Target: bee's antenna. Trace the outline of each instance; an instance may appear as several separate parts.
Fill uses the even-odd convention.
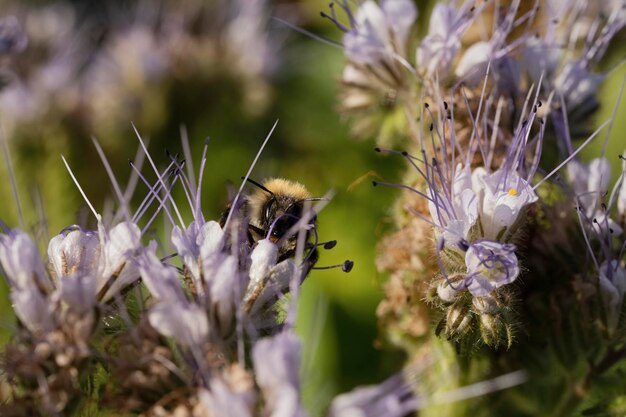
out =
[[[306,198],[301,201],[329,201],[331,200],[325,197],[309,197],[311,198]]]
[[[354,261],[347,260],[343,262],[345,263],[335,265],[319,267],[313,267],[310,269],[320,270],[337,268],[341,268],[343,272],[347,272],[346,273],[351,271],[354,265]]]
[[[274,195],[274,193],[264,186],[258,182],[250,178],[247,178],[243,176],[242,175],[241,179],[251,183],[257,187],[265,191],[271,195]]]

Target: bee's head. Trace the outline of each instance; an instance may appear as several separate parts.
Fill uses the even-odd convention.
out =
[[[274,195],[266,203],[263,211],[264,215],[263,221],[269,238],[274,241],[279,239],[286,235],[291,228],[296,225],[303,215],[304,200],[299,200],[287,195]],[[312,216],[308,224],[315,227],[316,216]]]

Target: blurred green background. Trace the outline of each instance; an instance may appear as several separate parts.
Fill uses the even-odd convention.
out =
[[[16,15],[28,31],[56,33],[58,37],[35,36],[24,53],[2,60],[2,68],[32,95],[32,99],[23,91],[0,90],[0,120],[13,162],[27,228],[41,239],[75,223],[94,223],[62,163],[63,153],[98,211],[114,193],[90,138],[95,135],[100,141],[122,185],[132,172],[126,160],[134,157],[138,144],[130,123],[134,121],[140,133],[150,138],[151,155],[163,167],[169,162],[164,150],[181,153],[180,125],[187,127],[197,170],[205,138],[210,137],[202,200],[206,218],[218,219],[227,201],[228,183],[238,186],[275,119],[279,124],[252,175],[256,180],[276,176],[300,181],[319,197],[332,189],[336,196],[319,216],[320,239],[338,239],[337,247],[322,254],[318,265],[331,265],[350,258],[356,265],[349,275],[337,270],[313,271],[303,285],[297,331],[303,338],[305,403],[314,415],[326,406],[331,396],[363,384],[374,383],[398,370],[402,362],[402,354],[374,348],[377,332],[375,313],[385,278],[375,271],[376,243],[389,227],[388,210],[397,193],[390,189],[372,189],[370,180],[375,177],[396,182],[405,168],[401,160],[373,153],[373,141],[359,142],[349,138],[347,121],[336,113],[338,84],[344,61],[342,51],[297,33],[279,22],[257,16],[272,36],[264,42],[269,49],[259,70],[249,60],[262,46],[243,48],[229,37],[248,26],[231,24],[240,3],[216,0],[208,2],[148,2],[43,2],[3,3],[1,15]],[[268,12],[313,32],[339,40],[339,30],[318,15],[328,4],[317,0],[279,1],[271,3]],[[19,224],[7,170],[0,169],[0,219],[13,228]],[[613,70],[600,93],[602,106],[595,120],[604,121],[612,111],[625,70]],[[615,155],[624,149],[626,104],[621,103],[608,154]],[[0,344],[6,341],[13,322],[6,290],[2,280]],[[610,52],[605,69],[624,59],[622,50]],[[140,200],[147,190],[140,184],[135,194]],[[598,143],[586,153],[592,156],[602,144]],[[34,99],[46,103],[34,110]],[[427,14],[421,13],[422,30]],[[177,17],[168,22],[167,12]],[[178,189],[178,200],[185,198]]]

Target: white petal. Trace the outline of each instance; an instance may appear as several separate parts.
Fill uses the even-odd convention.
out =
[[[83,275],[71,275],[63,278],[60,282],[60,294],[61,298],[71,309],[80,314],[86,313],[93,309],[96,303],[96,294],[97,282],[95,276]]]
[[[626,176],[624,176],[618,193],[617,202],[617,210],[620,217],[626,217]]]
[[[73,230],[66,234],[59,234],[50,240],[48,248],[48,256],[57,280],[68,275],[96,275],[100,248],[100,242],[97,234],[93,232],[84,232],[81,230]]]
[[[300,403],[300,387],[299,380],[300,358],[300,343],[296,335],[289,332],[284,332],[270,338],[265,338],[258,341],[253,348],[252,354],[257,382],[263,391],[266,403],[266,410],[271,417],[289,417],[306,415]]]
[[[515,248],[513,245],[500,243],[495,241],[482,240],[473,242],[468,249],[465,256],[465,262],[467,269],[468,279],[469,284],[467,288],[473,296],[481,297],[487,295],[495,289],[514,282],[518,276],[520,271],[517,258],[514,252]]]
[[[45,273],[43,264],[40,258],[37,247],[30,237],[25,233],[17,229],[11,229],[8,234],[0,234],[0,262],[9,280],[12,287],[23,289],[31,288],[36,283],[46,289],[51,289],[51,284]]]
[[[332,401],[328,417],[377,417],[381,416],[390,417],[401,417],[415,412],[415,397],[412,393],[413,390],[405,380],[401,372],[394,375],[378,385],[362,387],[357,388],[348,393],[339,395]]]
[[[31,332],[36,333],[48,330],[52,328],[52,310],[48,299],[42,295],[40,291],[34,287],[29,288],[11,290],[11,298],[16,315],[19,319]]]
[[[208,417],[252,417],[253,402],[247,392],[240,392],[231,390],[226,383],[217,378],[212,378],[210,382],[210,391],[205,389],[200,392],[198,396],[203,409],[208,413]]]
[[[186,231],[183,232],[178,226],[174,226],[172,230],[171,241],[173,245],[176,249],[179,256],[196,281],[200,282],[200,271],[198,261],[200,251],[197,243],[198,227],[196,222],[192,222],[189,226]]]
[[[150,309],[148,314],[149,322],[161,335],[175,339],[177,343],[189,347],[200,346],[207,341],[209,329],[207,316],[205,310],[194,304],[185,305],[180,303],[160,303]]]
[[[140,239],[141,233],[136,224],[129,222],[122,222],[115,226],[107,234],[102,226],[100,229],[100,240],[103,247],[103,252],[104,258],[101,263],[100,274],[106,278],[120,271],[120,268],[133,256],[135,251],[140,248]]]
[[[609,263],[605,262],[600,266],[599,277],[599,285],[600,291],[605,307],[607,314],[607,324],[609,329],[613,331],[617,328],[619,321],[623,302],[626,291],[626,270],[620,266],[616,260],[613,260],[610,265],[611,270],[609,274]]]
[[[504,230],[516,223],[524,207],[537,201],[538,197],[530,185],[515,172],[507,173],[498,170],[491,174],[484,177],[482,181],[483,189],[483,196],[480,215],[484,233],[484,238],[489,239],[497,239]],[[504,175],[507,179],[507,183],[503,189],[501,182]]]
[[[225,238],[224,237],[224,232],[219,224],[214,221],[209,221],[202,226],[198,235],[197,244],[200,248],[200,256],[203,258],[219,252],[223,250]]]
[[[144,283],[150,292],[157,300],[174,302],[186,300],[175,268],[161,263],[154,251],[156,246],[156,242],[152,241],[149,250],[143,253],[138,260],[140,274]]]
[[[292,260],[288,259],[274,266],[267,277],[256,285],[250,284],[244,298],[244,305],[250,304],[249,309],[249,315],[253,315],[260,309],[277,300],[280,296],[288,291],[291,283],[297,272],[297,266]]]
[[[394,31],[397,40],[402,48],[404,47],[407,37],[414,22],[417,17],[417,10],[413,1],[411,0],[381,0],[381,8],[386,17],[388,27]]]
[[[592,160],[589,164],[589,174],[587,191],[593,192],[597,192],[599,197],[607,191],[611,177],[611,166],[608,160],[604,157],[600,157]]]
[[[567,64],[555,79],[555,87],[559,93],[564,95],[568,110],[572,109],[583,103],[586,100],[595,95],[599,86],[605,80],[605,75],[601,74],[595,74],[588,71],[586,67],[586,63],[582,61],[575,61]]]
[[[141,233],[136,224],[129,222],[122,222],[114,227],[107,233],[102,225],[99,223],[99,232],[102,249],[102,254],[98,271],[98,291],[100,292],[111,279],[114,279],[113,283],[103,296],[101,301],[106,301],[126,286],[131,283],[139,277],[139,271],[135,263],[130,261],[141,247],[140,239]]]
[[[251,260],[250,271],[250,285],[253,286],[258,285],[268,274],[271,268],[276,264],[278,253],[278,247],[268,239],[263,239],[258,241],[256,246],[250,256]]]
[[[361,5],[358,10],[355,17],[356,23],[356,27],[344,35],[343,41],[345,54],[352,61],[356,63],[371,64],[382,58],[392,51],[390,46],[389,31],[385,16],[380,8],[375,2],[368,0]]]
[[[228,328],[233,322],[235,318],[235,309],[245,291],[241,278],[243,274],[238,271],[238,261],[235,256],[229,255],[210,269],[205,269],[205,278],[210,295],[210,299],[213,305],[223,329]]]
[[[560,48],[555,45],[549,45],[542,39],[532,36],[527,39],[525,47],[523,49],[523,62],[532,80],[537,83],[540,79],[543,72],[544,79],[552,79],[554,73],[557,69],[561,56]]]
[[[492,47],[488,42],[477,42],[468,48],[463,55],[456,68],[455,75],[460,78],[470,86],[476,86],[483,80],[486,74],[488,64],[493,54]]]

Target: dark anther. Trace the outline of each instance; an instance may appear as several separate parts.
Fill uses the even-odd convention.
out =
[[[403,151],[400,153],[404,156],[408,156],[408,152],[407,151]]]
[[[336,240],[332,240],[327,242],[323,245],[323,248],[327,250],[334,248],[336,246],[337,242]]]
[[[375,146],[374,151],[379,152],[381,152],[381,148],[377,147],[376,148]]]
[[[444,109],[447,110],[448,109],[448,105],[446,101],[443,102],[444,105]]]
[[[343,263],[342,267],[342,271],[347,273],[351,271],[354,265],[354,262],[349,260],[347,260]]]
[[[539,100],[537,104],[538,107],[541,107],[542,106],[542,102]]]
[[[432,131],[433,131],[434,127],[433,123],[431,123],[429,127],[429,130]]]
[[[378,185],[378,182],[376,181],[372,181],[372,184],[374,187]]]
[[[134,164],[132,163],[134,162],[130,159],[128,159],[129,166],[130,165]]]
[[[424,103],[425,108],[429,108],[429,104],[428,103]]]

